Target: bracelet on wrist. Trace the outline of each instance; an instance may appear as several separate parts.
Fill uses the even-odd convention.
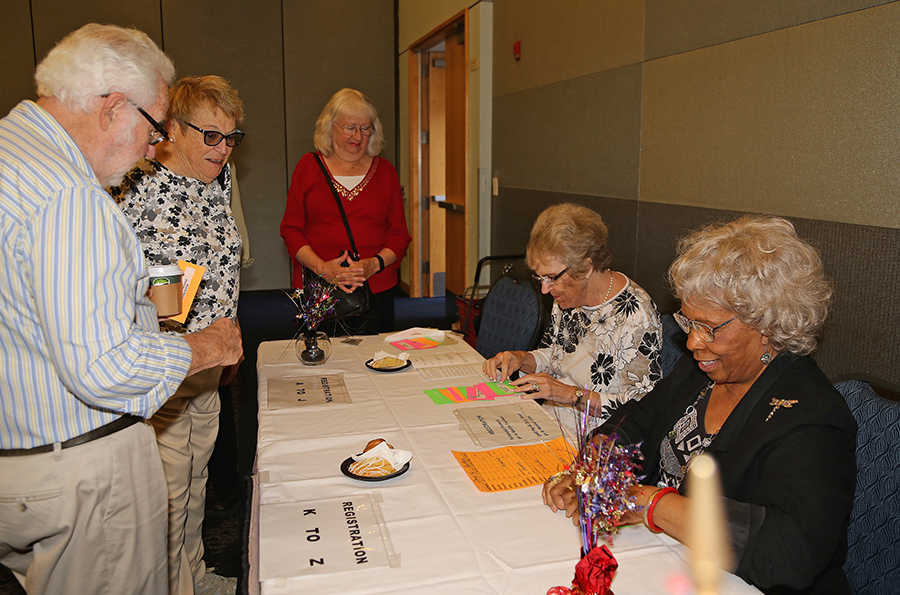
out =
[[[580,407],[581,403],[585,396],[585,389],[580,387],[576,387],[575,392],[575,399],[573,405],[577,410]]]
[[[376,258],[379,264],[379,267],[378,272],[380,272],[384,270],[386,265],[385,264],[384,260],[379,254],[375,254],[373,258]]]
[[[653,520],[653,514],[658,503],[666,494],[673,493],[679,494],[677,489],[673,487],[658,488],[651,496],[650,500],[644,509],[644,523],[651,532],[656,533],[662,532],[662,529],[657,526]]]

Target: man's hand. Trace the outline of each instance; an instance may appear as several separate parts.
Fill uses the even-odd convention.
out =
[[[187,376],[217,366],[228,366],[238,363],[243,355],[240,329],[229,319],[223,318],[215,321],[205,329],[185,335],[192,352],[192,361]]]

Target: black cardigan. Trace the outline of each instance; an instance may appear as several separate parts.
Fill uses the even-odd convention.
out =
[[[779,355],[767,368],[734,409],[707,450],[719,463],[738,576],[769,594],[794,593],[819,593],[850,594],[850,588],[842,568],[847,548],[847,527],[853,503],[856,474],[855,447],[857,426],[846,403],[811,358]],[[655,485],[659,479],[660,443],[709,380],[689,355],[685,355],[670,374],[640,400],[625,402],[597,432],[606,434],[617,433],[619,444],[642,443],[644,484]],[[773,408],[772,399],[797,399],[791,408],[781,407],[766,421]],[[689,486],[682,484],[682,492],[689,496]]]

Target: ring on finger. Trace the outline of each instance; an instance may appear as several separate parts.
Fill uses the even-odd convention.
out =
[[[568,476],[568,472],[564,471],[560,471],[549,478],[545,482],[549,488],[559,483]]]
[[[540,387],[538,383],[536,382],[532,382],[531,384],[532,390],[536,392],[540,391]]]

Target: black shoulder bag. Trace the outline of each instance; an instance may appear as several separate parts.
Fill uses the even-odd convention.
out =
[[[358,287],[351,293],[347,293],[337,286],[332,294],[336,301],[333,314],[329,317],[340,318],[362,315],[370,311],[374,305],[374,296],[367,280],[362,286]],[[356,247],[347,217],[344,210],[341,200],[328,172],[320,156],[314,152],[313,154],[333,194],[342,218],[350,243],[351,251],[350,256],[351,260],[357,261],[361,260]]]

